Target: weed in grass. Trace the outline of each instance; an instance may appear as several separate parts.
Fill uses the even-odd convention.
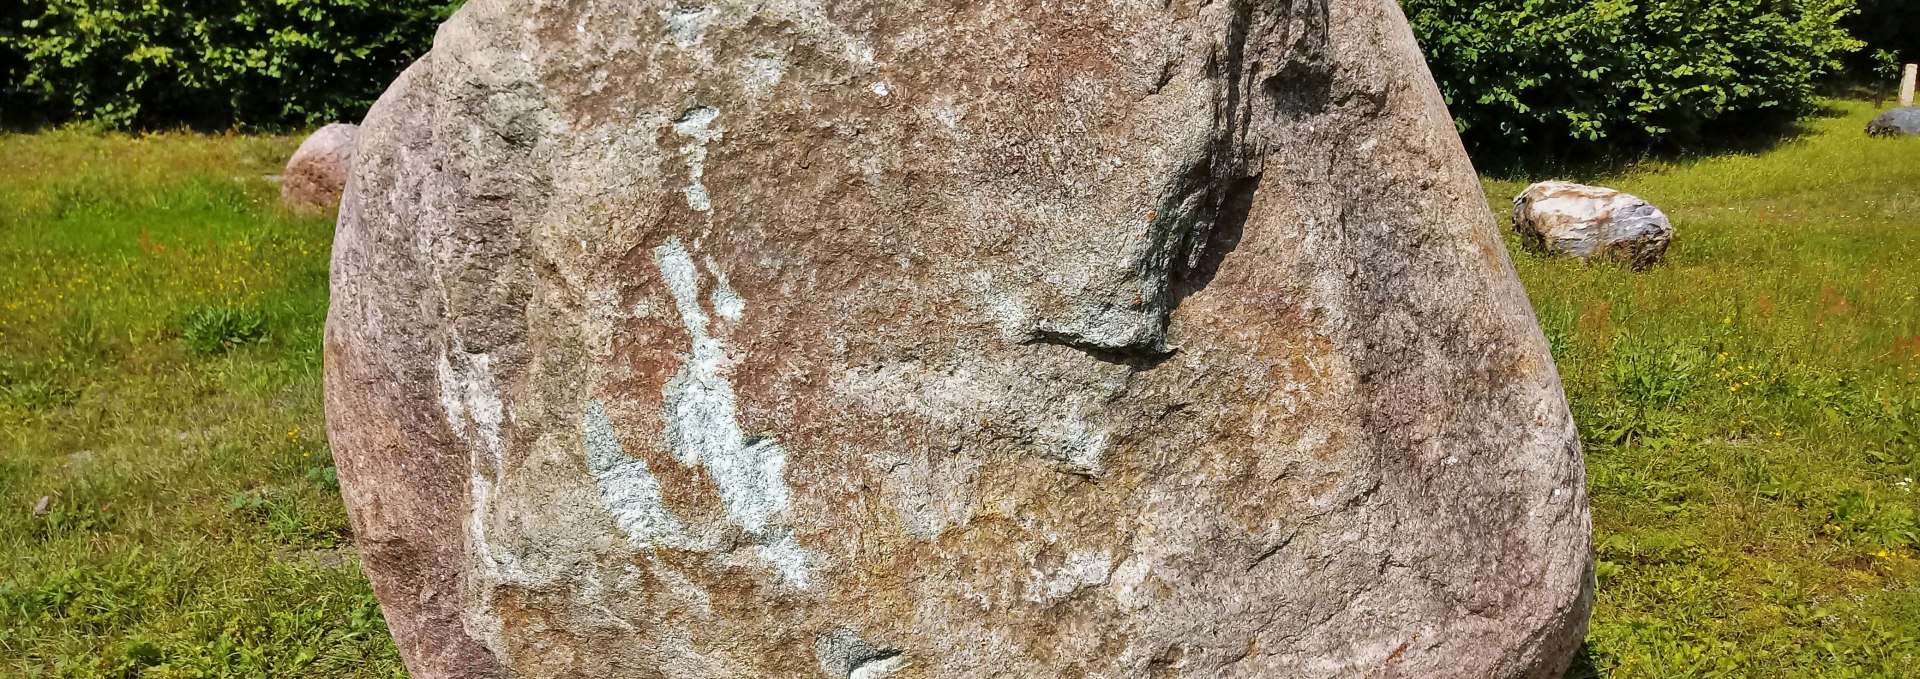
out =
[[[79,399],[78,391],[44,380],[39,380],[6,385],[0,388],[0,394],[9,405],[26,410],[41,411],[70,406]]]
[[[256,309],[242,307],[223,306],[197,310],[185,317],[180,335],[182,341],[190,352],[202,356],[211,356],[221,354],[238,347],[262,341],[267,333],[265,316]]]

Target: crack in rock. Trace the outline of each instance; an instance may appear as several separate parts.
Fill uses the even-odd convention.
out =
[[[849,629],[841,628],[815,638],[815,651],[822,671],[830,676],[848,679],[880,679],[906,666],[906,657],[900,650],[875,646]]]

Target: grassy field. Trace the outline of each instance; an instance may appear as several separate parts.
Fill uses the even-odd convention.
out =
[[[1586,444],[1595,519],[1599,590],[1589,647],[1600,677],[1920,677],[1920,448],[1920,140],[1869,139],[1860,132],[1872,112],[1868,105],[1843,103],[1832,117],[1813,121],[1805,137],[1762,154],[1643,166],[1622,176],[1594,178],[1652,201],[1673,216],[1678,234],[1667,265],[1641,274],[1615,267],[1588,268],[1517,254],[1515,259],[1555,351]],[[1488,182],[1489,198],[1502,205],[1522,188],[1521,182]]]
[[[53,133],[0,137],[0,358],[0,677],[381,677],[404,675],[369,588],[357,569],[324,438],[319,373],[331,221],[283,215],[275,206],[275,188],[262,177],[275,172],[298,140],[170,135],[137,138]]]
[[[330,222],[279,213],[266,180],[293,146],[292,139],[166,135],[134,138],[64,132],[0,137],[0,399],[0,675],[80,677],[372,677],[404,674],[352,553],[322,430],[318,372]],[[1630,190],[1666,208],[1680,231],[1669,265],[1641,273],[1515,255],[1557,353],[1588,446],[1601,588],[1586,660],[1576,677],[1907,677],[1920,661],[1920,395],[1920,140],[1865,139],[1866,106],[1842,103],[1835,116],[1813,122],[1806,136],[1759,155],[1645,165],[1619,175],[1587,178]],[[1501,211],[1522,183],[1488,181],[1488,196]]]

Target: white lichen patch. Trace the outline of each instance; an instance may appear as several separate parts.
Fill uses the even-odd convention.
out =
[[[448,424],[456,435],[463,437],[477,437],[491,459],[487,461],[489,467],[499,467],[502,444],[500,429],[503,421],[504,407],[495,387],[490,368],[490,355],[442,351],[437,364],[440,399]]]
[[[759,98],[767,96],[784,77],[787,67],[787,63],[784,57],[779,55],[764,55],[751,57],[747,60],[742,77],[742,87],[749,96]]]
[[[1030,571],[1025,593],[1027,600],[1042,603],[1062,598],[1082,589],[1106,584],[1114,568],[1110,555],[1103,551],[1077,551],[1069,554],[1064,565],[1050,573],[1034,570]]]
[[[643,460],[627,455],[619,442],[602,402],[595,400],[586,404],[582,425],[583,445],[588,468],[596,483],[602,503],[610,510],[620,528],[635,548],[649,548],[659,545],[674,545],[683,541],[684,526],[663,502],[659,483]]]
[[[736,396],[728,377],[732,366],[724,342],[710,334],[709,319],[700,302],[699,271],[690,255],[676,238],[654,249],[654,257],[693,346],[680,368],[664,389],[666,434],[669,450],[681,464],[703,467],[715,485],[729,521],[761,541],[760,555],[788,582],[803,587],[810,559],[774,521],[791,503],[784,475],[786,462],[784,450],[770,438],[748,436],[740,426]]]
[[[470,565],[478,582],[498,582],[519,571],[519,559],[510,551],[496,549],[491,541],[488,519],[493,510],[496,486],[505,475],[504,453],[501,428],[505,411],[491,369],[491,355],[483,353],[468,353],[460,349],[457,339],[449,338],[449,346],[442,349],[436,364],[439,402],[450,430],[467,448],[469,455],[469,511],[463,523],[469,548],[474,558]],[[490,648],[498,648],[501,631],[498,619],[492,615],[490,597],[483,595],[477,605],[463,612],[463,619],[476,636]]]
[[[712,260],[707,259],[707,268],[716,281],[711,297],[715,313],[730,323],[737,323],[742,319],[745,309],[745,300],[732,289],[726,276],[719,269]]]
[[[700,44],[709,25],[713,22],[716,12],[713,7],[701,6],[677,6],[659,12],[668,34],[679,47],[690,47]]]
[[[756,547],[756,555],[779,573],[786,582],[803,588],[808,585],[812,556],[795,542],[790,531],[780,530],[774,531],[766,542]]]
[[[689,140],[680,150],[687,163],[689,185],[682,190],[691,208],[702,212],[712,212],[711,195],[704,183],[708,144],[722,137],[722,131],[712,125],[719,115],[719,110],[704,106],[697,106],[686,111],[672,123],[675,133]]]
[[[906,666],[906,657],[897,655],[871,661],[853,669],[848,675],[848,679],[881,679]]]
[[[1076,419],[1060,423],[1050,432],[1053,436],[1059,459],[1077,471],[1090,474],[1099,474],[1103,471],[1102,458],[1108,443],[1108,436],[1106,432],[1087,422]]]

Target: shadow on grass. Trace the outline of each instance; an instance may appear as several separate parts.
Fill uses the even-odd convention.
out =
[[[1484,177],[1516,181],[1542,177],[1550,177],[1584,183],[1593,183],[1604,177],[1617,176],[1649,162],[1684,162],[1728,155],[1759,155],[1809,136],[1814,132],[1814,121],[1846,116],[1843,109],[1823,100],[1811,114],[1798,118],[1729,118],[1716,123],[1715,131],[1685,141],[1661,143],[1644,140],[1616,140],[1598,145],[1566,143],[1548,146],[1513,157],[1504,157],[1479,149],[1469,148],[1477,171]]]
[[[1606,679],[1611,673],[1604,673],[1598,668],[1594,654],[1591,648],[1583,643],[1576,655],[1575,660],[1562,679]]]

